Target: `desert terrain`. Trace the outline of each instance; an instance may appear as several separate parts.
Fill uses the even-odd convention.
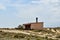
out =
[[[60,40],[60,28],[46,28],[43,30],[23,30],[11,29],[0,29],[0,40]]]

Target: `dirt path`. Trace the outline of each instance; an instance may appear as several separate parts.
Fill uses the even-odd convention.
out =
[[[1,30],[4,32],[16,33],[21,33],[29,35],[31,34],[24,31],[16,30]]]

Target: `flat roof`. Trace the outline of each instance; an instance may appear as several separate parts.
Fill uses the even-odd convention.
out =
[[[36,24],[36,22],[33,22],[31,23],[26,23],[22,25],[25,25]],[[44,23],[42,22],[37,22],[38,23]]]

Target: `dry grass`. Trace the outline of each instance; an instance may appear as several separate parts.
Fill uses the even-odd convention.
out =
[[[60,38],[59,33],[55,34],[57,33],[53,32],[50,30],[44,29],[46,30],[1,30],[0,33],[0,40],[56,40]],[[33,36],[33,34],[34,34],[34,35]],[[54,36],[54,37],[53,38],[53,36]]]

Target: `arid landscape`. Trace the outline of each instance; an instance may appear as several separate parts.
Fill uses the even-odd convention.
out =
[[[0,29],[0,40],[60,40],[60,28],[46,28],[42,30],[23,30],[11,29]]]
[[[0,40],[60,40],[60,0],[0,0]]]

